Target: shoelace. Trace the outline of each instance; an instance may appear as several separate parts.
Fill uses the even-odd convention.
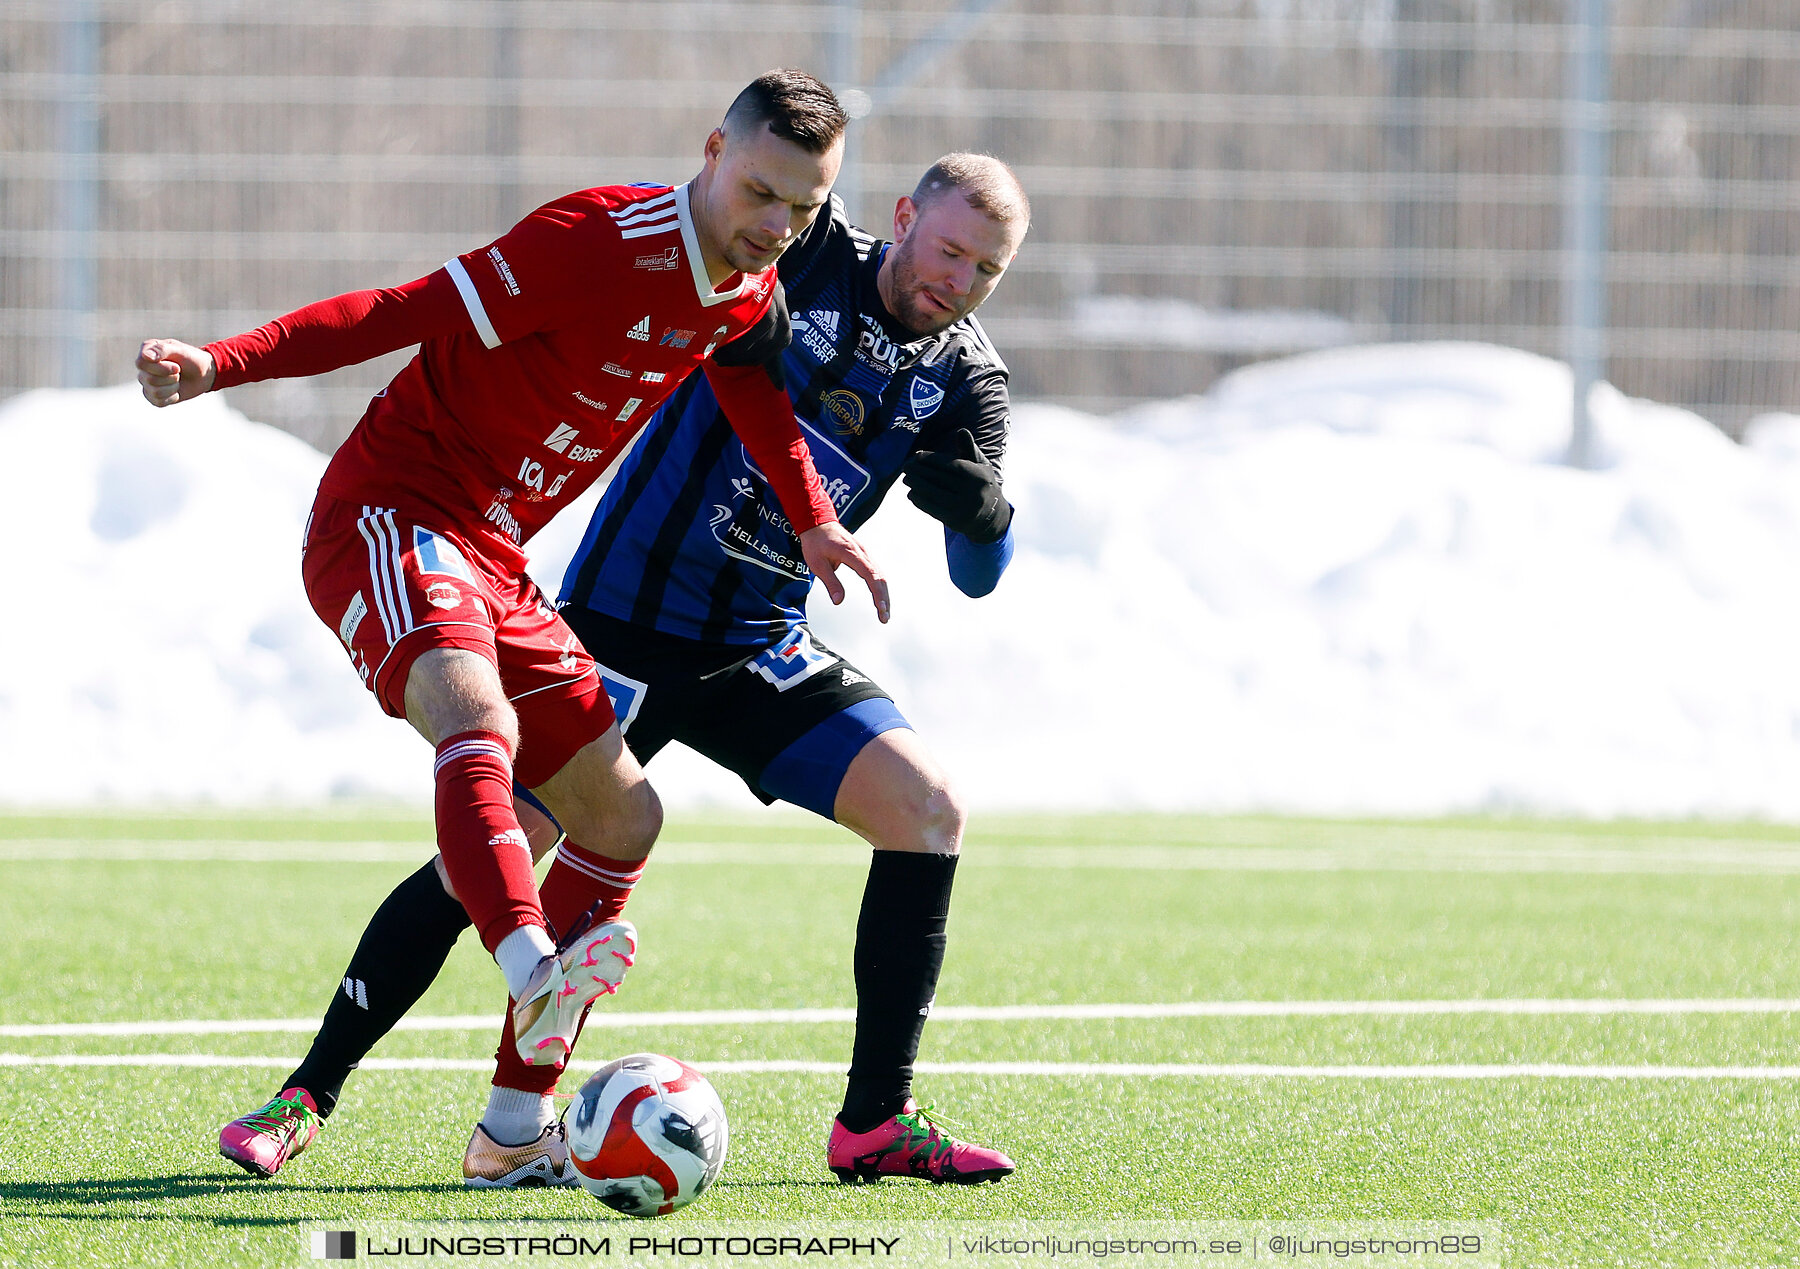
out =
[[[299,1099],[289,1099],[278,1096],[266,1105],[240,1120],[250,1129],[261,1134],[275,1136],[284,1130],[293,1128],[296,1116],[302,1126],[316,1114]]]
[[[909,1130],[908,1151],[924,1145],[927,1149],[927,1158],[932,1161],[941,1153],[949,1151],[957,1142],[946,1130],[953,1122],[930,1105],[924,1105],[896,1116],[896,1120]],[[930,1145],[934,1137],[939,1144],[935,1147]]]

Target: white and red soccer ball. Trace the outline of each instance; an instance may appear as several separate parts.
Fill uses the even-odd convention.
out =
[[[608,1206],[624,1214],[644,1218],[667,1215],[698,1197],[719,1176],[727,1153],[728,1129],[724,1108],[715,1090],[697,1069],[674,1058],[655,1054],[635,1054],[611,1062],[586,1079],[567,1115],[568,1144],[580,1184]]]

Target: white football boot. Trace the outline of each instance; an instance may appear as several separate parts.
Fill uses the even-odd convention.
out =
[[[633,923],[620,918],[594,927],[542,959],[514,1006],[512,1017],[518,1054],[527,1065],[561,1065],[571,1050],[583,1014],[598,997],[615,993],[635,958],[637,933]]]

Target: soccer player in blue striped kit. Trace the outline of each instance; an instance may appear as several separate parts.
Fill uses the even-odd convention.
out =
[[[645,764],[674,739],[737,773],[760,799],[801,806],[853,829],[874,847],[853,950],[858,1013],[846,1094],[827,1141],[827,1166],[845,1182],[896,1174],[961,1184],[1001,1179],[1015,1168],[1001,1151],[951,1138],[912,1097],[911,1075],[944,954],[948,908],[966,813],[948,780],[888,694],[809,632],[804,607],[813,582],[771,488],[729,426],[704,379],[694,376],[663,407],[610,483],[566,576],[558,610],[598,663],[630,747]],[[901,480],[911,501],[944,524],[948,572],[961,591],[976,598],[993,590],[1012,555],[1011,513],[999,476],[1010,420],[1006,369],[972,315],[1011,264],[1029,224],[1029,203],[1011,170],[988,155],[954,154],[937,161],[896,209],[892,244],[852,227],[837,199],[779,263],[794,333],[781,368],[815,463],[844,525],[854,532]],[[422,994],[468,920],[429,866],[399,886],[368,927],[314,1046],[288,1084],[306,1088],[328,1116],[350,1069]],[[491,1099],[464,1158],[470,1186],[576,1184],[563,1132],[551,1109],[559,1067],[524,1065],[508,1038],[501,1043]],[[521,818],[540,853],[556,841],[555,823],[521,796]],[[435,940],[442,948],[405,970],[385,949]]]

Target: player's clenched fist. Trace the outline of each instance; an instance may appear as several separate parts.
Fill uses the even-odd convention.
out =
[[[137,376],[144,396],[153,405],[161,407],[198,396],[211,388],[215,378],[215,366],[212,356],[204,350],[172,339],[151,339],[142,344],[136,362]]]

